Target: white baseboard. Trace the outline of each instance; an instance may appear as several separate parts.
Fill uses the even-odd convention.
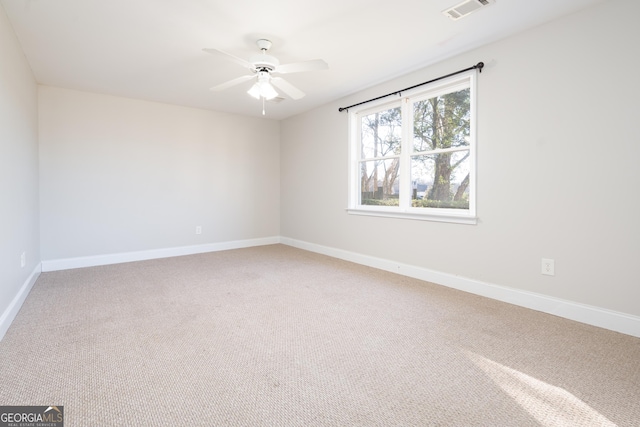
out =
[[[235,249],[257,246],[276,244],[280,242],[279,236],[214,243],[198,245],[168,248],[140,251],[91,256],[72,258],[48,260],[42,260],[42,271],[46,272],[71,269],[113,264],[179,256]]]
[[[633,336],[640,337],[640,317],[628,314],[530,292],[487,283],[472,279],[370,256],[283,237],[280,237],[280,243],[287,245],[387,271],[445,286],[542,312]]]
[[[0,317],[0,339],[1,341],[18,313],[31,289],[35,283],[41,272],[41,264],[38,264],[24,283],[9,305]]]
[[[28,281],[22,287],[21,291],[0,319],[0,337],[5,333],[40,272],[45,272],[170,257],[266,245],[279,243],[387,271],[430,282],[486,297],[580,322],[633,336],[640,337],[640,317],[628,314],[535,293],[502,286],[402,263],[284,237],[271,237],[170,248],[65,259],[44,260]]]

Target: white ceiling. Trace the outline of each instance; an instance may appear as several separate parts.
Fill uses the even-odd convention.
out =
[[[286,63],[322,58],[329,64],[330,70],[285,75],[286,79],[307,94],[302,100],[267,104],[267,118],[283,119],[397,76],[587,7],[604,0],[500,0],[455,23],[440,12],[462,0],[264,0],[0,0],[7,13],[38,82],[42,84],[260,117],[261,103],[246,94],[251,82],[220,92],[210,92],[208,88],[250,72],[234,62],[203,52],[202,48],[217,48],[245,59],[259,51],[255,44],[257,39],[266,38],[274,42],[269,54]]]

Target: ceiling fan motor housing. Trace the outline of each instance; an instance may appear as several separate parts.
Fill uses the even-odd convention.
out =
[[[272,71],[279,65],[279,61],[274,57],[264,54],[255,55],[249,58],[249,62],[251,62],[257,71]]]
[[[256,43],[262,53],[261,54],[252,56],[249,60],[253,65],[256,71],[266,71],[271,72],[279,65],[279,61],[275,57],[265,54],[271,48],[272,44],[271,40],[264,39],[260,39],[256,41]]]

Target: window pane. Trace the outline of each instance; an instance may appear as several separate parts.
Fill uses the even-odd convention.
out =
[[[361,124],[362,131],[361,140],[361,158],[374,158],[399,154],[401,141],[401,109],[398,107],[392,109],[386,110],[363,116]]]
[[[470,124],[470,89],[465,89],[414,103],[413,108],[414,119],[413,146],[414,152],[424,152],[439,149],[469,146]]]
[[[399,200],[398,196],[399,186],[399,158],[371,161],[365,161],[360,163],[361,171],[361,191],[360,204],[365,205],[399,206]]]
[[[412,191],[412,207],[446,208],[469,209],[469,179],[471,163],[468,150],[444,153],[430,155],[412,156],[411,163]]]

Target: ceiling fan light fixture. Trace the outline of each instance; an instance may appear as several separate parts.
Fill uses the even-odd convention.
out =
[[[270,83],[266,83],[261,85],[260,92],[262,97],[268,100],[270,100],[278,96],[277,92]]]
[[[278,96],[278,93],[269,82],[270,75],[266,72],[260,72],[258,75],[258,81],[251,87],[247,93],[253,97],[257,99],[263,98],[267,100],[270,100]]]
[[[277,97],[278,95],[277,91],[267,82],[257,82],[251,87],[247,93],[253,97],[257,99],[263,98],[267,100],[270,100]]]
[[[251,96],[256,99],[260,99],[260,89],[258,83],[256,83],[252,85],[252,86],[248,91],[247,93]]]

